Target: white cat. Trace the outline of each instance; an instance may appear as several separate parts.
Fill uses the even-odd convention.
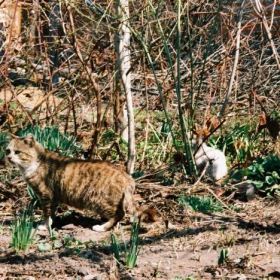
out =
[[[199,138],[195,135],[192,137],[194,137],[191,141],[192,146],[194,150],[194,157],[195,163],[197,167],[199,170],[203,170],[205,167],[207,173],[214,181],[218,181],[223,177],[227,175],[228,171],[225,154],[221,151],[217,149],[210,147]]]

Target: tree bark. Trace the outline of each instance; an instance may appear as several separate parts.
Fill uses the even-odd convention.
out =
[[[122,84],[126,99],[126,109],[123,109],[125,115],[127,110],[128,132],[128,150],[127,173],[132,174],[134,170],[135,154],[135,145],[134,122],[134,118],[132,98],[131,89],[131,78],[130,69],[131,65],[130,48],[130,40],[129,17],[129,0],[120,0],[116,2],[116,8],[118,16],[119,21],[118,28],[116,33],[118,45],[116,46],[117,56],[117,71],[119,72]],[[126,115],[122,119],[122,126],[125,126]],[[124,129],[123,133],[124,135],[125,131]]]

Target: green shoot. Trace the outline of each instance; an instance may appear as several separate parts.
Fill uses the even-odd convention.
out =
[[[135,218],[132,224],[130,238],[129,244],[127,244],[122,227],[121,226],[121,231],[123,242],[123,247],[120,243],[115,233],[112,233],[110,239],[111,237],[111,246],[114,256],[118,262],[125,261],[127,267],[129,268],[133,268],[136,266],[137,258],[139,254],[140,250],[140,242],[139,233],[141,221],[140,217],[137,222],[136,222]]]
[[[140,244],[139,233],[141,220],[140,217],[136,223],[135,219],[134,217],[134,220],[132,224],[129,247],[127,252],[126,259],[126,264],[128,268],[132,268],[136,266],[136,263],[138,255],[140,251],[140,249],[139,242]]]
[[[228,257],[229,252],[228,249],[222,249],[220,253],[220,255],[218,259],[218,266],[220,266],[224,265]]]
[[[17,215],[15,218],[11,227],[12,235],[12,240],[11,245],[15,250],[17,254],[20,251],[26,252],[30,245],[34,242],[34,238],[37,230],[37,228],[33,229],[34,222],[34,218],[33,207],[31,204],[22,210],[18,217]]]

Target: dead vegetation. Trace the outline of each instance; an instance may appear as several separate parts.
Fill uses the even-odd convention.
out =
[[[258,156],[279,155],[279,41],[279,1],[194,1],[130,1],[131,67],[133,102],[135,113],[135,133],[137,156],[135,171],[138,175],[136,197],[141,207],[151,206],[157,211],[159,219],[156,223],[143,225],[140,235],[142,246],[136,268],[129,270],[114,260],[111,250],[109,234],[93,233],[89,228],[96,218],[61,207],[56,225],[61,240],[72,233],[82,246],[73,245],[42,253],[38,252],[36,243],[26,254],[16,254],[9,246],[11,239],[10,226],[14,216],[30,198],[18,174],[5,166],[0,169],[0,279],[210,279],[279,279],[279,245],[280,235],[278,195],[268,198],[262,193],[254,194],[254,199],[249,200],[231,180],[222,188],[213,187],[205,178],[197,185],[195,177],[188,173],[188,160],[183,142],[185,133],[181,126],[182,118],[188,130],[195,128],[207,138],[213,134],[220,140],[246,125],[247,139],[238,134],[227,148],[230,167],[234,170],[249,166]],[[39,3],[27,1],[4,1],[0,7],[9,14],[0,18],[1,27],[0,50],[0,124],[2,132],[10,131],[17,133],[29,126],[44,126],[58,125],[61,132],[73,134],[83,146],[83,156],[111,160],[122,165],[126,162],[127,144],[119,139],[123,121],[122,110],[125,105],[122,87],[117,81],[115,44],[114,37],[119,23],[113,1],[43,1]],[[224,212],[197,212],[178,201],[183,196],[208,196],[220,204]],[[228,256],[219,267],[218,260],[222,249],[228,249]],[[249,151],[243,161],[236,158],[243,150]],[[125,219],[123,226],[127,235],[131,227]],[[38,220],[42,211],[38,208],[35,215]],[[37,239],[46,239],[42,233]],[[235,158],[230,157],[233,148]],[[114,231],[120,236],[120,228]]]

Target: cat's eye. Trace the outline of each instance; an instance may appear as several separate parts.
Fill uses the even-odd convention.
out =
[[[6,155],[9,155],[11,151],[9,150],[11,149],[6,149],[5,152]]]
[[[22,151],[16,150],[15,149],[15,154],[20,154],[21,152]]]

